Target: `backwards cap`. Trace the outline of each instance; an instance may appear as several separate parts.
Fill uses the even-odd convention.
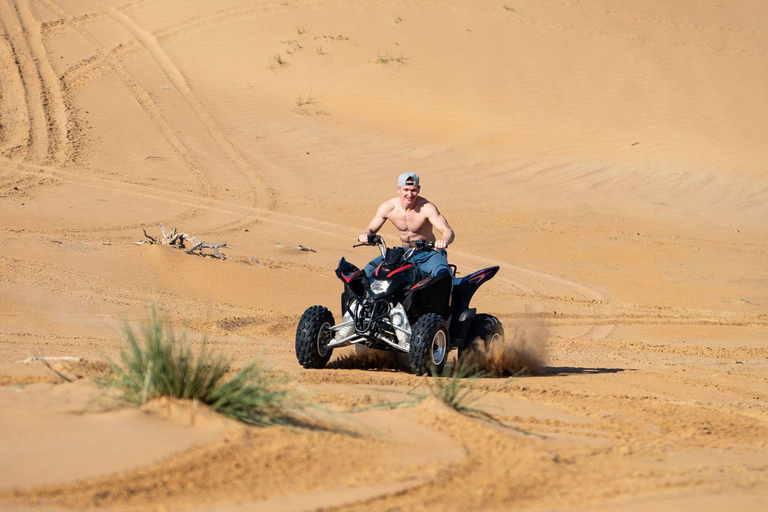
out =
[[[400,175],[398,179],[398,187],[402,187],[408,185],[416,186],[420,186],[419,183],[419,177],[416,173],[410,172],[405,172]]]

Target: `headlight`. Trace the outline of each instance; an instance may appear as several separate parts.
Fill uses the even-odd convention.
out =
[[[370,286],[371,291],[376,294],[384,293],[388,289],[390,285],[390,281],[374,280]]]

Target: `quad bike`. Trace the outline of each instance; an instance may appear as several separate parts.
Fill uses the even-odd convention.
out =
[[[333,349],[360,343],[372,349],[392,351],[407,354],[410,371],[419,376],[433,369],[441,373],[452,348],[458,348],[460,358],[464,351],[471,350],[472,342],[479,337],[485,346],[504,336],[501,322],[494,316],[476,313],[476,309],[469,307],[470,300],[481,284],[491,279],[499,271],[499,266],[489,267],[456,279],[456,267],[450,264],[451,272],[435,276],[425,276],[411,260],[418,251],[434,251],[434,243],[424,240],[414,241],[407,250],[402,247],[389,248],[379,235],[368,235],[368,243],[353,246],[379,246],[383,259],[370,281],[362,270],[342,258],[335,273],[345,283],[341,299],[342,320],[337,325],[330,310],[320,305],[311,306],[303,314],[296,330],[295,347],[298,361],[305,368],[323,368],[329,362]]]

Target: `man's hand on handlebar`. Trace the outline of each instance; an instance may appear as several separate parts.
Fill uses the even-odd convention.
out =
[[[444,240],[437,240],[434,244],[434,248],[437,249],[446,249],[448,245],[448,243]]]
[[[380,236],[375,234],[362,234],[358,237],[358,241],[362,243],[354,247],[361,245],[376,245],[380,244],[382,240]]]

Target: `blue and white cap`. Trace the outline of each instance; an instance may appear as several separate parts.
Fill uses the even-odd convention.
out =
[[[407,185],[419,187],[419,177],[416,173],[412,172],[405,172],[400,175],[398,179],[398,187],[402,187]]]

